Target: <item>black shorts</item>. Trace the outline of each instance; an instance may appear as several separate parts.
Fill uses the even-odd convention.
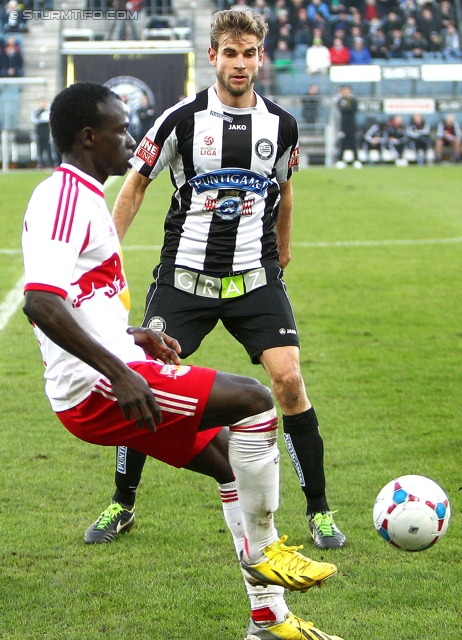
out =
[[[270,278],[267,284],[237,297],[210,299],[182,291],[159,278],[149,287],[146,302],[146,310],[142,325],[162,331],[178,340],[182,349],[181,357],[186,358],[197,350],[205,336],[209,334],[220,320],[229,333],[244,346],[253,364],[259,364],[259,357],[262,352],[271,348],[285,346],[299,346],[298,333],[292,308],[283,280],[278,276]],[[281,269],[276,269],[275,273],[282,274]]]

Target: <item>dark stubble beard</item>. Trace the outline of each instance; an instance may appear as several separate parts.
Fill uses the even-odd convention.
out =
[[[223,75],[217,73],[217,78],[220,83],[228,92],[228,93],[234,97],[238,97],[246,93],[248,90],[254,83],[258,76],[258,71],[255,71],[250,77],[248,84],[244,88],[244,86],[236,88],[230,85],[225,79]]]

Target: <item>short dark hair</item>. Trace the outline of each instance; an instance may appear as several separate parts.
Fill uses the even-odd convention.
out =
[[[110,96],[120,99],[118,95],[102,84],[89,82],[78,82],[61,91],[53,100],[50,110],[50,123],[51,133],[57,149],[61,154],[72,150],[75,141],[76,135],[86,127],[96,128],[101,126],[103,118],[98,108],[98,103],[104,103]]]

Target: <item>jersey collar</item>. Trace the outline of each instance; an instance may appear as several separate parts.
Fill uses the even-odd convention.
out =
[[[66,163],[62,163],[56,170],[58,172],[62,172],[73,175],[78,181],[82,183],[93,192],[100,196],[104,198],[103,186],[100,182],[91,176],[80,170],[76,167],[70,164]]]

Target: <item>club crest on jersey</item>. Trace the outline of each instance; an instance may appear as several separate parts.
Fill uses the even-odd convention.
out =
[[[159,373],[175,379],[182,376],[186,375],[191,370],[191,366],[183,365],[163,365],[161,368]]]
[[[215,199],[208,196],[205,202],[204,211],[209,212],[213,212],[223,220],[232,220],[240,216],[248,216],[252,215],[252,209],[255,199],[251,198],[244,200],[238,196],[228,195],[220,199]]]
[[[221,169],[208,173],[200,174],[188,181],[190,185],[194,188],[197,194],[210,190],[217,190],[221,189],[249,191],[254,193],[261,197],[264,197],[267,189],[272,183],[268,178],[248,170],[233,168]]]
[[[148,138],[146,136],[141,142],[137,150],[135,155],[148,165],[153,167],[155,160],[156,160],[160,150],[159,146]]]
[[[166,328],[166,323],[165,319],[160,316],[155,315],[151,318],[148,323],[147,327],[153,330],[154,331],[160,331],[164,332]]]
[[[261,139],[256,142],[255,147],[255,152],[259,158],[263,160],[267,160],[273,156],[274,150],[274,146],[272,142],[268,139]]]

